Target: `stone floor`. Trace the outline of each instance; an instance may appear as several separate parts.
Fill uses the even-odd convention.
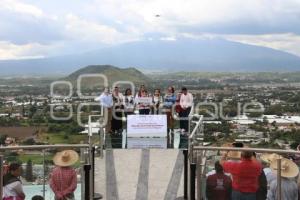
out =
[[[105,200],[111,200],[168,200],[183,199],[183,156],[182,151],[171,149],[125,149],[114,149],[110,150],[106,150],[103,159],[96,158],[95,187],[96,192],[103,194]]]

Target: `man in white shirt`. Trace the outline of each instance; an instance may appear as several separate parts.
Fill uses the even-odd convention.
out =
[[[182,89],[182,93],[180,97],[180,105],[182,109],[179,114],[180,118],[180,127],[182,130],[183,128],[185,132],[189,132],[189,126],[188,117],[191,111],[191,109],[193,105],[193,98],[192,94],[188,92],[186,87],[183,87]]]
[[[105,128],[105,133],[109,133],[113,132],[111,130],[112,112],[113,101],[112,94],[110,94],[109,89],[110,88],[105,88],[104,91],[99,97],[95,98],[95,101],[100,101],[100,104],[104,107],[102,108],[107,109],[107,122]]]

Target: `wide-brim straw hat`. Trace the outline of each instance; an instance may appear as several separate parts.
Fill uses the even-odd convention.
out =
[[[56,154],[53,159],[54,164],[58,166],[65,167],[74,165],[78,160],[79,158],[79,156],[77,152],[73,150],[65,150],[57,153]]]
[[[265,153],[261,155],[260,158],[261,160],[267,163],[271,163],[271,162],[280,158],[282,157],[278,154],[274,153],[270,154],[269,153]]]
[[[227,158],[234,159],[241,159],[241,152],[239,151],[229,151],[227,155]]]
[[[288,159],[284,158],[282,158],[281,161],[281,176],[287,178],[293,178],[297,176],[299,172],[299,169],[297,165],[292,161]],[[270,167],[277,175],[278,171],[277,164],[277,160],[273,160],[270,165]]]
[[[240,159],[241,157],[241,152],[237,151],[221,151],[221,155],[223,153],[227,153],[227,158],[234,159]],[[233,147],[232,143],[226,143],[221,146],[222,147]]]

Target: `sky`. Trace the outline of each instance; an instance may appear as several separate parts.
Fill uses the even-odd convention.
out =
[[[207,39],[212,39],[216,38],[277,49],[300,56],[300,0],[0,0],[0,60],[14,59],[38,58],[73,54],[77,54],[126,42],[157,39],[162,40],[178,40],[182,38]]]

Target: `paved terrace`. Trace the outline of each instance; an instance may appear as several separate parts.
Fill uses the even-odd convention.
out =
[[[95,181],[95,191],[102,194],[106,200],[173,200],[183,200],[183,155],[182,151],[173,149],[111,149],[105,151],[103,159],[99,158],[96,158]]]

